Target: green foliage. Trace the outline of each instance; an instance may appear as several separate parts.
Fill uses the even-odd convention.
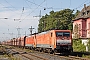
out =
[[[73,50],[76,51],[80,52],[84,52],[86,49],[85,45],[83,45],[81,40],[79,39],[75,40],[73,40]]]
[[[90,39],[88,42],[88,46],[90,46]]]
[[[78,9],[75,14],[75,17],[77,17],[80,12]]]
[[[72,19],[76,18],[75,17],[74,13],[73,15],[73,10],[67,9],[63,9],[65,10],[57,11],[58,12],[51,11],[49,16],[47,13],[44,17],[43,15],[39,22],[38,28],[38,32],[47,31],[45,30],[55,29],[68,30],[72,30]]]
[[[88,49],[90,52],[90,38],[87,45],[88,45]]]

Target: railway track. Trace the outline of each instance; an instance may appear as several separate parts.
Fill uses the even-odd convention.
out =
[[[31,60],[48,60],[48,59],[38,56],[31,54],[20,54],[23,56]],[[31,59],[31,57],[32,57],[32,58]]]
[[[26,52],[13,49],[11,50],[14,52],[18,52],[18,54],[29,59],[30,60],[49,60],[47,58],[41,57],[37,55],[33,54],[27,53]],[[14,55],[13,52],[12,55]]]
[[[25,48],[25,50],[20,49],[22,48],[18,49],[16,48],[14,49],[7,49],[8,53],[16,57],[23,58],[20,60],[90,60],[90,59],[80,57],[72,56],[68,55],[70,56],[60,55],[62,54],[57,54],[55,55],[42,52],[35,51],[29,52],[31,51],[27,52]],[[29,49],[28,48],[28,50],[29,50]]]
[[[40,52],[38,52],[33,54],[38,55],[39,53],[39,56],[43,56],[48,59],[51,60],[90,60],[90,59],[80,57],[72,56],[68,55],[70,56],[64,56],[66,55],[62,56],[60,55],[62,54],[57,54],[55,55],[46,53]]]

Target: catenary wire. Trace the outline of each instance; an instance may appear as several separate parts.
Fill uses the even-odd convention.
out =
[[[74,10],[76,10],[81,7],[85,4],[85,2],[89,1],[87,0],[85,0],[83,3],[78,6],[79,7],[74,8]]]

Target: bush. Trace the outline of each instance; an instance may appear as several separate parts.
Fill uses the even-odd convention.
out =
[[[78,40],[73,40],[73,51],[83,52],[86,51],[86,48],[84,44],[82,44],[82,40],[80,39],[76,39]]]
[[[90,40],[89,38],[88,45],[88,49],[90,52]]]

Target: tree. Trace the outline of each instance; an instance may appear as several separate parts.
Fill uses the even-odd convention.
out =
[[[73,10],[67,9],[63,9],[65,10],[57,11],[58,12],[51,11],[49,16],[47,13],[44,17],[43,15],[39,22],[38,28],[38,32],[46,31],[49,30],[54,29],[67,30],[72,30],[72,19],[76,18],[75,17],[74,13],[73,15]]]
[[[75,19],[77,17],[80,12],[78,9],[75,14]]]

